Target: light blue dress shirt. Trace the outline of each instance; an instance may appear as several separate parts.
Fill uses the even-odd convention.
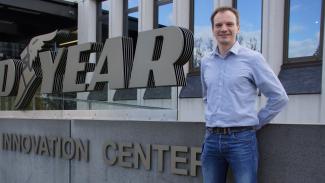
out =
[[[205,118],[207,127],[228,127],[251,126],[256,126],[260,128],[264,125],[269,122],[281,111],[288,101],[288,97],[282,85],[277,77],[268,65],[263,57],[260,53],[241,46],[237,41],[230,50],[222,58],[217,49],[201,60],[201,75],[203,98],[205,105]],[[258,112],[256,108],[256,101],[258,93],[258,88],[262,94],[268,98],[266,106]]]

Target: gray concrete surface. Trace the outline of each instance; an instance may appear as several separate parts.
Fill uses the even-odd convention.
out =
[[[113,166],[106,164],[103,152],[103,146],[108,140],[117,143],[140,143],[143,148],[148,144],[155,144],[173,146],[200,147],[204,132],[204,123],[164,122],[113,121],[79,120],[66,121],[62,120],[28,120],[0,119],[0,134],[7,133],[40,136],[72,137],[74,139],[89,140],[89,161],[67,160],[57,157],[50,157],[42,155],[26,154],[21,152],[0,150],[0,183],[7,183],[121,183],[197,183],[202,182],[202,176],[199,168],[198,175],[194,177],[174,174],[171,168],[171,150],[165,152],[164,171],[160,172],[157,167],[157,151],[152,151],[151,162],[151,169],[147,171],[141,163],[139,168],[126,168],[117,163]],[[325,126],[319,125],[278,125],[269,125],[258,132],[260,159],[259,182],[264,183],[314,183],[325,182]],[[182,153],[178,155],[187,158],[187,163],[179,163],[178,168],[190,170],[190,153]],[[133,162],[134,157],[125,158],[125,162]],[[2,148],[2,136],[0,137],[0,145]],[[128,152],[133,151],[128,148]]]
[[[202,182],[200,168],[197,177],[177,175],[171,173],[170,162],[171,156],[170,152],[166,152],[165,155],[164,171],[160,173],[157,169],[157,153],[152,152],[152,166],[151,170],[145,170],[143,166],[140,165],[139,169],[119,167],[119,165],[111,166],[105,163],[103,153],[102,155],[103,144],[108,140],[119,143],[125,143],[129,142],[134,143],[139,143],[143,145],[149,144],[174,145],[193,147],[200,147],[202,138],[204,131],[204,126],[200,123],[184,123],[162,122],[151,122],[119,121],[115,122],[109,121],[73,121],[71,126],[72,128],[72,135],[74,138],[89,139],[91,143],[91,151],[89,163],[72,161],[71,168],[71,183],[87,183],[91,182],[102,183],[106,182],[119,183],[191,183],[198,183]],[[185,164],[180,163],[180,168],[189,169],[189,163]],[[132,157],[126,161],[132,161]],[[190,158],[187,152],[187,158]]]
[[[57,158],[32,154],[26,154],[21,152],[5,151],[4,152],[1,147],[0,152],[0,182],[3,183],[69,183],[69,161]],[[9,133],[25,135],[56,136],[68,137],[70,134],[69,125],[69,121],[57,120],[27,120],[21,119],[17,120],[7,119],[0,119],[0,134]]]

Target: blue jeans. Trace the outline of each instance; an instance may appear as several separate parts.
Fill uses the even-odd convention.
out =
[[[202,160],[202,171],[203,175],[204,183],[225,183],[226,181],[228,166],[230,167],[234,177],[235,183],[257,183],[258,155],[257,143],[255,130],[250,130],[239,132],[233,132],[226,134],[219,134],[211,132],[206,129],[206,133],[204,143],[202,149],[201,162]]]

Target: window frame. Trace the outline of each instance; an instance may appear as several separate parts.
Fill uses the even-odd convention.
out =
[[[128,18],[130,13],[140,12],[139,11],[139,3],[137,6],[130,8],[128,8],[128,0],[123,0],[123,34],[124,36],[128,36],[129,35],[128,32],[129,27],[128,22],[129,22]]]
[[[195,19],[194,16],[195,14],[194,9],[195,9],[194,7],[195,3],[194,1],[196,0],[190,0],[190,16],[191,20],[189,25],[189,29],[193,32],[193,37],[194,35],[194,27],[195,21],[194,23]],[[194,51],[190,59],[189,64],[189,70],[188,75],[200,75],[200,67],[197,68],[193,67],[194,55]]]
[[[193,33],[193,37],[194,35],[194,31],[195,19],[194,15],[195,17],[195,3],[194,1],[196,0],[190,0],[190,19],[191,19],[189,24],[189,28]],[[191,58],[189,62],[189,69],[188,76],[195,76],[200,75],[200,67],[195,68],[194,66],[193,68],[194,54],[195,53],[193,53]],[[213,12],[215,8],[216,7],[213,7]],[[213,37],[213,41],[215,41],[214,39]],[[212,15],[212,12],[211,13]],[[210,20],[210,17],[209,18]]]
[[[153,10],[153,17],[154,15],[153,22],[153,29],[155,29],[159,28],[159,6],[167,5],[168,4],[172,4],[173,2],[173,0],[154,0],[153,7],[154,5]]]
[[[299,57],[289,58],[289,37],[290,31],[289,33],[290,15],[290,0],[285,0],[284,12],[285,12],[284,20],[284,24],[283,51],[283,67],[286,67],[285,68],[294,66],[294,67],[298,66],[300,67],[305,66],[318,65],[322,63],[323,51],[323,47],[324,41],[323,43],[324,35],[324,9],[325,1],[321,0],[321,5],[320,30],[319,47],[320,55],[318,56],[307,56]]]

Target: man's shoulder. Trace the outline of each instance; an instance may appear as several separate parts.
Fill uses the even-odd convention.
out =
[[[253,60],[260,60],[262,59],[263,61],[264,57],[263,56],[259,51],[253,50],[249,48],[247,48],[243,46],[241,46],[238,53],[238,56],[247,57]]]
[[[260,52],[246,47],[241,45],[240,44],[239,54],[244,54],[253,55],[253,56],[261,54]]]

